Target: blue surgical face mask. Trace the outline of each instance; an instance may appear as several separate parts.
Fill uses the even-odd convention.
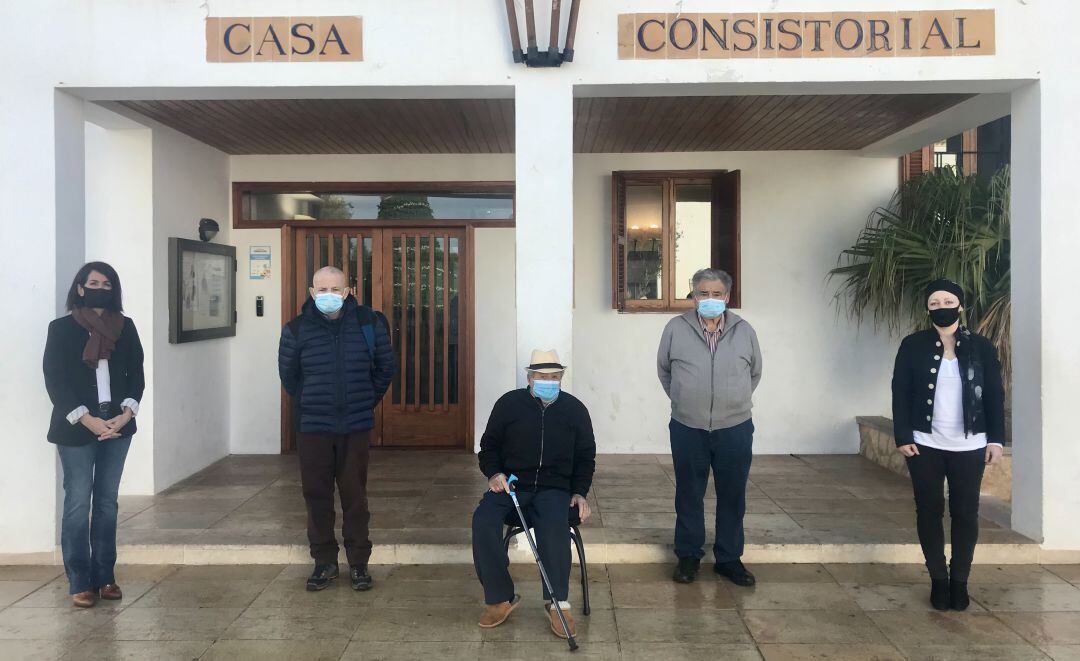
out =
[[[560,382],[552,380],[543,380],[535,379],[532,384],[532,394],[547,404],[555,400],[558,396],[560,392]]]
[[[344,299],[342,295],[329,292],[325,292],[316,295],[314,299],[317,308],[324,314],[332,314],[338,311],[342,308]]]
[[[700,316],[707,319],[714,319],[721,316],[726,309],[726,302],[721,299],[708,298],[697,301],[697,311]]]

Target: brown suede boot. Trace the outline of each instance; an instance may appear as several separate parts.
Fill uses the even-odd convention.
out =
[[[72,601],[74,606],[81,608],[91,608],[95,606],[97,601],[97,594],[93,591],[85,591],[72,595]]]
[[[486,605],[478,623],[481,628],[493,628],[499,626],[505,621],[520,602],[520,597],[515,594],[513,600],[508,602],[503,602],[498,604]]]
[[[100,598],[106,600],[121,600],[123,596],[121,589],[117,584],[107,584],[99,589]]]
[[[551,629],[554,634],[560,638],[566,639],[567,637],[557,611],[548,605]],[[577,635],[575,623],[568,608],[562,610],[570,635],[575,636]]]

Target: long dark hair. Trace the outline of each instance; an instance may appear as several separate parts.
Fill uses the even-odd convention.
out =
[[[66,310],[71,311],[74,307],[83,305],[82,298],[78,292],[78,286],[85,286],[91,272],[96,271],[102,274],[111,282],[113,295],[113,299],[106,309],[116,312],[122,312],[122,291],[119,277],[115,269],[107,263],[99,261],[88,262],[78,270],[73,280],[66,298]]]

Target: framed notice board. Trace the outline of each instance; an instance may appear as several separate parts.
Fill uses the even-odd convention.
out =
[[[222,245],[171,237],[169,241],[169,342],[174,344],[236,336],[236,251],[234,246]]]

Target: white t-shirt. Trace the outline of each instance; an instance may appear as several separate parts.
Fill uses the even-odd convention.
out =
[[[962,383],[958,359],[942,359],[937,376],[936,387],[932,392],[933,404],[933,416],[931,433],[914,431],[914,441],[921,445],[948,451],[969,451],[984,448],[987,444],[986,433],[969,434],[965,436],[962,396]]]

